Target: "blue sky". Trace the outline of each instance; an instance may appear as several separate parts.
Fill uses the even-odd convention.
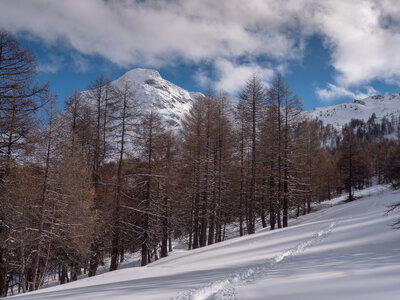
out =
[[[113,80],[134,67],[158,69],[164,78],[191,91],[202,91],[209,85],[216,89],[223,89],[235,96],[248,77],[255,71],[267,85],[275,73],[281,71],[293,90],[300,96],[306,109],[349,101],[375,94],[399,93],[400,72],[400,9],[395,0],[363,0],[357,1],[335,0],[299,0],[277,1],[268,0],[230,1],[197,0],[151,1],[118,0],[114,1],[96,0],[79,1],[23,0],[2,0],[0,4],[0,27],[10,31],[20,38],[24,46],[31,49],[37,54],[41,81],[49,80],[53,91],[58,93],[61,103],[74,89],[85,90],[91,80],[101,73]]]

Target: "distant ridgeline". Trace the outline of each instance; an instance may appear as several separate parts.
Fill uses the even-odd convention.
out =
[[[355,135],[360,139],[380,141],[384,139],[395,139],[399,131],[400,117],[400,95],[396,94],[389,94],[387,95],[376,95],[360,100],[356,99],[352,102],[332,106],[315,108],[311,111],[305,113],[311,118],[318,120],[323,134],[323,141],[325,145],[335,146],[346,128],[350,126],[352,127]]]
[[[400,95],[396,94],[390,94],[386,95],[377,95],[362,99],[356,99],[352,102],[331,106],[314,108],[312,111],[305,111],[305,116],[309,118],[318,120],[321,127],[322,139],[325,146],[335,146],[342,135],[342,131],[346,124],[351,124],[357,136],[362,139],[373,140],[391,139],[395,137],[399,127],[400,111]],[[139,105],[142,110],[147,110],[151,108],[158,112],[166,126],[175,129],[180,128],[180,122],[183,117],[188,111],[196,97],[203,95],[198,92],[190,92],[162,78],[158,71],[149,69],[141,69],[137,68],[130,71],[112,82],[115,85],[121,87],[125,84],[130,84],[135,90],[136,97],[139,101]],[[228,96],[231,106],[237,106],[238,98]],[[86,91],[81,93],[85,95],[90,91]]]

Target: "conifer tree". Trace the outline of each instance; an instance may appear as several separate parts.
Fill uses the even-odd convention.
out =
[[[115,115],[113,117],[113,123],[116,128],[115,135],[118,145],[118,158],[116,176],[116,181],[115,185],[113,222],[111,258],[110,271],[117,269],[118,263],[118,257],[121,247],[121,202],[122,195],[123,173],[124,162],[127,149],[127,141],[131,135],[132,136],[135,124],[139,116],[138,106],[138,102],[135,96],[135,92],[127,82],[121,89],[114,87],[115,98],[117,99]]]
[[[30,146],[27,143],[31,129],[35,128],[33,120],[33,114],[43,105],[48,88],[48,84],[40,85],[35,85],[34,81],[36,74],[36,62],[34,56],[25,49],[21,47],[20,43],[11,34],[4,30],[0,30],[0,142],[0,203],[6,192],[3,180],[9,175],[10,168],[11,164],[20,160],[17,156],[20,152]],[[4,221],[0,221],[0,297],[6,295],[6,284],[8,271],[7,258],[9,252],[7,249],[9,232],[7,229],[7,225]],[[5,215],[6,211],[1,209],[0,212],[0,220],[5,220]]]
[[[153,247],[157,250],[157,245],[159,241],[159,229],[158,224],[162,215],[159,209],[163,199],[160,190],[159,180],[162,176],[159,167],[159,163],[161,159],[160,151],[165,131],[160,115],[151,108],[148,112],[144,113],[141,119],[141,125],[138,129],[138,145],[141,149],[141,153],[144,158],[142,169],[140,176],[142,178],[141,197],[139,208],[141,212],[141,257],[142,255],[141,265],[144,266],[150,262],[150,253]]]
[[[249,113],[248,113],[251,131],[251,156],[250,179],[248,211],[248,233],[251,234],[255,232],[256,208],[256,200],[257,184],[256,180],[257,172],[257,159],[259,127],[259,115],[261,112],[262,103],[265,102],[265,89],[260,79],[254,73],[253,76],[249,78],[240,94],[240,99],[246,102]]]

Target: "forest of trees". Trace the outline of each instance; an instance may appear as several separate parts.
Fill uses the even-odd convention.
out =
[[[346,192],[350,201],[355,200],[354,191],[376,183],[391,183],[396,187],[400,187],[400,142],[394,135],[399,133],[399,120],[386,118],[378,122],[374,114],[367,122],[355,120],[340,129],[304,118],[301,101],[278,72],[267,88],[256,74],[244,82],[237,101],[230,101],[223,91],[215,95],[210,91],[194,100],[179,129],[167,127],[156,109],[142,110],[132,85],[116,86],[101,74],[91,82],[86,93],[73,91],[63,110],[59,109],[57,96],[53,95],[48,84],[36,84],[36,61],[34,55],[20,45],[19,41],[7,32],[0,30],[0,296],[36,290],[51,276],[56,276],[60,283],[76,280],[83,273],[95,276],[99,267],[109,261],[109,271],[116,270],[126,253],[140,252],[142,266],[169,254],[174,239],[181,239],[192,249],[223,241],[226,237],[227,225],[237,225],[239,235],[252,234],[261,226],[275,230],[288,226],[288,219],[311,212],[312,204]]]

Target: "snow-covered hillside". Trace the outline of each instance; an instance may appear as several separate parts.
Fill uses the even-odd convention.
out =
[[[23,295],[17,296],[18,299],[152,299],[277,299],[281,300],[290,299],[398,299],[400,292],[400,232],[392,230],[390,226],[397,216],[384,214],[388,205],[400,199],[400,191],[393,191],[384,186],[376,186],[359,192],[360,199],[349,203],[342,203],[344,197],[335,199],[320,206],[320,210],[290,222],[290,227],[274,231],[262,230],[253,235],[233,239],[203,248],[190,251],[178,251],[145,267],[128,268]]]
[[[350,119],[360,119],[366,121],[370,118],[373,113],[375,113],[378,123],[385,115],[390,121],[393,115],[397,119],[400,115],[400,95],[396,94],[389,94],[384,96],[382,95],[371,96],[361,100],[354,100],[354,102],[340,104],[333,106],[315,108],[311,111],[306,113],[312,118],[317,118],[323,121],[324,124],[331,124],[335,126],[342,126],[352,120]]]

